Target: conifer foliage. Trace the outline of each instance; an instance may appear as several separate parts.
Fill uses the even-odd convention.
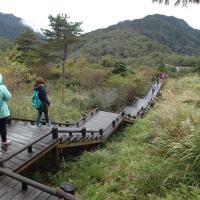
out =
[[[50,22],[49,26],[51,27],[51,30],[46,29],[42,29],[43,32],[47,38],[48,44],[48,48],[51,49],[53,56],[54,56],[62,60],[62,79],[64,85],[65,75],[65,62],[67,58],[70,45],[71,45],[78,41],[80,33],[83,31],[80,27],[82,23],[83,22],[71,22],[70,23],[69,18],[70,17],[65,14],[58,14],[55,18],[51,15],[48,16]]]

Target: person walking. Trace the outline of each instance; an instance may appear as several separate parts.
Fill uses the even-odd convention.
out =
[[[40,124],[40,120],[42,115],[43,112],[45,117],[46,123],[46,125],[51,126],[50,121],[49,123],[48,108],[50,105],[50,101],[49,101],[46,88],[45,83],[42,77],[37,77],[39,78],[36,78],[34,87],[34,91],[37,95],[38,94],[39,101],[41,102],[41,105],[35,109],[37,110],[36,117],[36,126],[38,127],[42,126]],[[33,99],[31,100],[33,101]],[[31,103],[33,104],[33,102]]]
[[[1,141],[1,146],[3,146],[11,144],[11,140],[8,140],[7,137],[7,129],[6,127],[7,119],[10,115],[10,112],[8,107],[7,102],[8,101],[11,99],[11,95],[7,88],[3,83],[3,78],[1,73],[0,76],[0,127]]]
[[[157,87],[156,83],[155,82],[152,86],[152,93],[154,96],[155,91]]]

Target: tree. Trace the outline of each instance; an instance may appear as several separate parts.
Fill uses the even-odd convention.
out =
[[[16,58],[17,61],[21,63],[25,64],[29,66],[31,66],[36,62],[37,62],[39,58],[38,55],[38,48],[40,44],[40,42],[35,33],[30,29],[26,29],[28,30],[24,32],[16,39],[17,51],[21,52],[20,53]]]
[[[65,78],[65,62],[67,58],[68,54],[69,47],[73,44],[79,40],[80,32],[81,34],[82,30],[79,26],[83,23],[81,22],[72,22],[68,21],[69,17],[65,14],[58,14],[55,18],[51,15],[48,16],[50,22],[49,26],[51,27],[51,30],[46,29],[42,29],[43,32],[47,38],[48,44],[48,48],[52,50],[52,56],[55,56],[62,60],[62,80],[64,86]]]
[[[188,5],[188,3],[200,3],[200,0],[174,0],[176,6],[177,5],[182,4],[184,6]],[[171,0],[153,0],[153,2],[155,2],[164,3],[168,5],[170,1]]]
[[[116,61],[114,65],[114,70],[113,68],[112,73],[116,74],[120,74],[121,76],[125,76],[127,72],[128,71],[126,66],[125,63],[124,63],[120,61]]]

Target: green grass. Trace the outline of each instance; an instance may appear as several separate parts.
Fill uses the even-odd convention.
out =
[[[69,162],[63,162],[58,173],[50,176],[51,183],[57,185],[62,181],[69,181],[74,183],[77,187],[77,195],[86,200],[144,200],[148,199],[152,200],[193,199],[200,199],[200,190],[198,186],[200,179],[200,128],[199,124],[200,116],[200,109],[196,107],[194,101],[198,100],[199,90],[199,76],[191,76],[189,77],[184,77],[179,80],[170,80],[162,91],[162,95],[157,102],[155,107],[149,112],[145,118],[139,120],[133,125],[120,132],[120,135],[110,141],[102,148],[93,153],[87,152],[83,153],[79,158]],[[189,99],[194,100],[193,103],[185,103]]]
[[[88,95],[83,92],[85,91],[79,92],[75,92],[74,90],[67,88],[66,88],[63,93],[61,89],[57,82],[50,82],[47,87],[48,88],[49,98],[51,103],[51,107],[49,108],[49,112],[50,120],[55,121],[64,122],[69,121],[71,122],[75,120],[79,119],[84,112],[89,109],[89,100],[87,96]],[[19,90],[15,91],[12,96],[12,100],[10,102],[11,115],[14,117],[29,118],[35,119],[36,112],[34,108],[32,107],[31,103],[31,99],[33,86],[31,85],[23,85],[25,86],[21,86]]]

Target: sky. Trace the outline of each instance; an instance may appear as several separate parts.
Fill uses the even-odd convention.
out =
[[[161,14],[169,16],[174,16],[178,18],[184,19],[189,25],[196,29],[200,29],[200,5],[191,5],[191,4],[186,7],[178,6],[173,5],[174,0],[171,0],[171,4],[169,6],[161,5],[157,3],[152,3],[152,0],[0,0],[0,12],[5,13],[11,13],[18,17],[22,18],[27,24],[31,25],[34,29],[39,30],[42,28],[49,28],[48,25],[49,24],[48,15],[52,15],[55,16],[59,13],[66,13],[70,18],[69,20],[73,22],[83,22],[81,26],[84,32],[89,32],[97,29],[104,28],[117,23],[121,21],[128,20],[132,20],[142,18],[148,15],[155,14]]]

